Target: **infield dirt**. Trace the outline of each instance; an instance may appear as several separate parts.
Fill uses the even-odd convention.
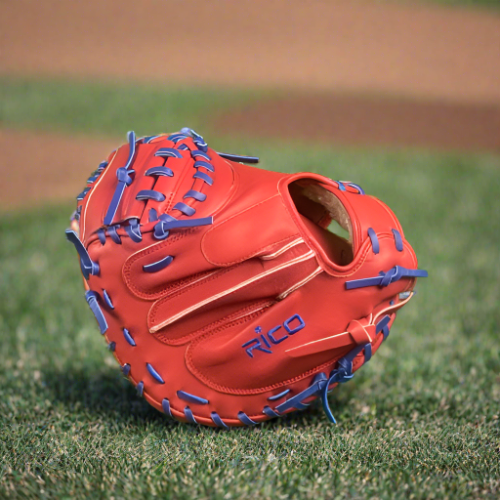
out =
[[[220,85],[260,86],[293,89],[373,92],[448,100],[500,103],[500,16],[482,10],[350,0],[250,0],[226,1],[187,0],[180,2],[161,0],[87,0],[83,2],[18,0],[0,3],[0,30],[6,50],[1,52],[0,67],[3,73],[15,73],[146,80],[166,82],[210,83]]]
[[[116,140],[93,139],[81,136],[71,137],[41,132],[27,132],[0,130],[0,143],[1,159],[0,170],[5,181],[0,182],[0,208],[7,209],[29,208],[42,203],[74,200],[76,196],[85,186],[85,181],[96,167],[117,145]]]

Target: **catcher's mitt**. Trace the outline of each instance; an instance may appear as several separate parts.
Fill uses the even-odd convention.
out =
[[[410,300],[416,277],[428,275],[417,268],[417,260],[393,212],[378,199],[366,195],[358,185],[307,173],[288,175],[250,167],[242,163],[256,163],[258,159],[214,152],[195,131],[184,129],[179,133],[137,139],[129,132],[129,143],[119,148],[98,168],[79,197],[68,238],[78,250],[86,291],[86,299],[121,368],[150,404],[178,420],[220,427],[250,425],[305,407],[314,399],[321,396],[327,416],[333,421],[326,394],[337,384],[352,378],[354,371],[367,362],[388,335],[398,309]],[[333,220],[350,233],[347,240],[326,229]]]

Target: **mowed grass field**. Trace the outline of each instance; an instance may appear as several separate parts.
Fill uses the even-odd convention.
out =
[[[388,339],[370,362],[348,383],[331,392],[330,403],[339,425],[329,424],[318,403],[306,410],[256,427],[223,431],[173,422],[149,406],[122,375],[109,351],[85,302],[74,249],[63,237],[74,204],[57,204],[29,211],[0,213],[0,496],[4,498],[107,498],[112,499],[159,498],[175,499],[286,498],[497,498],[500,494],[500,204],[500,155],[441,153],[418,150],[349,148],[218,135],[210,124],[210,114],[260,98],[257,92],[104,85],[73,82],[38,82],[4,79],[0,81],[2,100],[0,126],[122,137],[131,128],[142,134],[176,130],[186,125],[198,128],[213,149],[261,156],[262,167],[285,172],[308,170],[338,179],[350,179],[389,204],[398,216],[429,278],[419,281],[416,296],[400,313]],[[100,160],[82,169],[82,185]],[[2,182],[8,182],[8,166],[2,165]],[[68,158],[68,164],[78,163],[78,158]]]

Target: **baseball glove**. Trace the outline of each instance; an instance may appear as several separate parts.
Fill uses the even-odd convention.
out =
[[[115,150],[88,180],[66,235],[78,251],[87,301],[110,348],[124,373],[150,404],[177,420],[219,427],[251,425],[304,408],[319,396],[329,419],[334,421],[326,399],[329,390],[353,377],[353,373],[370,359],[388,335],[397,311],[410,300],[417,277],[425,277],[394,213],[384,204],[351,182],[334,181],[312,173],[282,174],[245,165],[259,159],[220,153],[208,148],[202,137],[188,128],[178,133],[136,139],[133,132],[128,133],[128,143]],[[350,235],[346,239],[327,229],[335,222]]]

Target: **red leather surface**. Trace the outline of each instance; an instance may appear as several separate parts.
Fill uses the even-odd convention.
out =
[[[288,388],[291,396],[307,388],[317,373],[330,373],[337,361],[356,345],[371,337],[373,353],[381,345],[382,333],[376,334],[372,321],[376,312],[387,308],[393,323],[399,293],[413,288],[416,279],[402,279],[385,287],[374,286],[346,291],[345,282],[375,276],[397,265],[416,270],[417,260],[394,214],[380,201],[353,188],[341,192],[337,183],[316,174],[280,174],[226,160],[208,148],[214,169],[212,186],[192,178],[196,171],[191,153],[196,146],[191,138],[176,144],[162,136],[148,144],[138,143],[133,165],[134,181],[125,191],[114,220],[123,226],[118,230],[122,244],[115,243],[108,235],[103,246],[95,232],[103,227],[103,219],[117,184],[116,170],[124,165],[128,156],[128,145],[120,147],[81,204],[80,236],[93,261],[99,264],[101,272],[88,278],[88,287],[99,295],[99,302],[109,326],[105,336],[108,342],[116,342],[115,355],[120,365],[129,364],[131,368],[129,376],[133,383],[144,382],[144,398],[161,411],[162,399],[168,398],[174,417],[186,421],[184,410],[188,405],[198,422],[214,426],[210,413],[216,411],[228,425],[242,425],[237,413],[244,412],[255,421],[265,421],[264,406],[275,406],[285,399],[271,403],[268,398]],[[339,199],[351,218],[354,258],[346,265],[340,265],[340,249],[330,247],[321,230],[329,221],[312,221],[299,214],[288,189],[289,184],[301,179],[320,185]],[[153,233],[156,221],[149,222],[149,209],[183,220],[190,218],[173,208],[177,202],[186,203],[197,211],[191,218],[213,217],[213,225],[171,230],[165,241],[156,239]],[[291,355],[286,352],[346,331],[350,332],[347,340],[330,341],[327,348]],[[182,151],[182,158],[160,158],[153,156],[159,148],[176,147],[185,143],[190,150]],[[142,242],[133,242],[123,227],[131,217],[141,222]],[[165,201],[138,201],[135,196],[142,189],[153,189],[165,194]],[[174,177],[145,177],[145,170],[163,164],[173,171]],[[146,273],[142,268],[168,256],[174,257],[172,263],[158,272]],[[284,323],[299,314],[306,326],[288,335]],[[209,400],[207,405],[188,403],[177,395],[178,391],[184,391]],[[208,196],[204,202],[183,198],[192,188]],[[370,227],[376,232],[380,248],[376,255],[367,232]],[[404,251],[396,251],[393,229],[398,229],[403,239]],[[259,339],[266,352],[257,349],[248,354],[247,347],[253,339]],[[166,383],[161,384],[147,371],[147,362],[153,366]],[[124,327],[133,337],[137,346],[132,346],[123,338]],[[114,310],[107,306],[103,298],[104,289],[113,300]],[[364,362],[362,353],[353,361],[355,370]],[[269,340],[269,331],[274,339],[284,339],[275,343]]]

